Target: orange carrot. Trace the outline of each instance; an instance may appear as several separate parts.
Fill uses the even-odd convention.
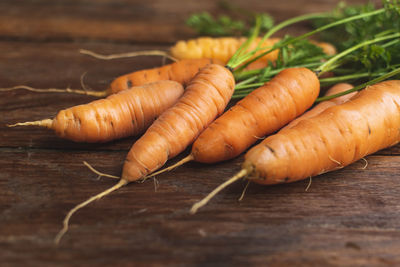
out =
[[[19,123],[9,126],[22,126],[33,125],[45,127],[54,130],[58,136],[78,142],[105,142],[116,139],[143,133],[152,122],[166,109],[175,104],[184,91],[182,85],[173,81],[161,81],[157,82],[135,87],[110,96],[104,99],[97,100],[90,103],[73,107],[60,111],[54,119],[46,119],[39,121]]]
[[[109,89],[110,93],[115,93],[126,89],[131,87],[161,80],[172,80],[180,83],[184,86],[186,86],[190,80],[194,77],[199,70],[209,64],[223,64],[218,60],[203,58],[200,59],[187,59],[183,60],[157,68],[143,70],[130,73],[119,77],[114,80],[111,84]]]
[[[396,144],[400,141],[400,80],[393,80],[379,83],[368,87],[360,92],[349,101],[342,104],[330,107],[317,116],[303,120],[291,128],[268,137],[259,144],[248,151],[245,156],[241,171],[217,188],[201,201],[192,206],[192,212],[196,212],[198,208],[204,205],[217,193],[231,183],[241,178],[246,177],[257,183],[267,185],[272,184],[293,182],[330,171],[342,168],[364,157],[377,151]]]
[[[164,112],[147,130],[142,137],[137,140],[129,152],[126,159],[123,170],[122,177],[117,184],[105,191],[88,199],[88,200],[76,206],[69,212],[64,220],[64,227],[56,237],[55,241],[57,244],[68,229],[69,220],[76,211],[94,201],[114,191],[131,182],[139,180],[163,165],[168,159],[175,156],[184,150],[187,146],[191,144],[203,129],[217,116],[223,112],[233,93],[235,84],[234,78],[230,70],[222,66],[215,64],[210,64],[199,71],[186,88],[184,94],[175,105]]]

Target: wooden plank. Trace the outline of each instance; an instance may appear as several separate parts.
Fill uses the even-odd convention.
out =
[[[61,1],[46,0],[30,1],[19,1],[17,5],[15,0],[1,0],[0,5],[0,37],[26,40],[60,40],[89,39],[143,42],[167,42],[172,43],[180,39],[186,39],[193,36],[193,31],[186,27],[184,21],[194,12],[208,11],[214,14],[222,13],[217,1],[207,0],[201,1],[189,0],[184,5],[178,0],[163,1],[159,0],[146,1],[108,0],[95,1],[91,0]],[[314,0],[288,1],[281,5],[274,2],[250,0],[244,4],[241,0],[229,1],[232,5],[241,7],[254,12],[267,12],[271,14],[279,21],[294,16],[310,12],[317,12],[326,11],[337,5],[337,1],[333,0],[318,1]],[[365,1],[353,1],[351,3],[364,3]],[[375,4],[381,2],[374,0]],[[294,32],[298,33],[300,28]]]
[[[104,179],[97,181],[94,174],[81,165],[80,161],[88,159],[104,171],[118,174],[124,155],[119,152],[70,152],[62,154],[58,151],[19,151],[2,149],[0,161],[3,171],[0,175],[1,193],[0,242],[0,257],[3,261],[17,265],[27,262],[37,265],[46,264],[69,265],[68,259],[74,259],[74,264],[156,264],[185,264],[196,263],[229,265],[250,263],[280,266],[320,264],[325,266],[400,263],[398,252],[400,248],[399,219],[396,211],[400,209],[397,199],[400,189],[397,179],[391,174],[400,167],[400,157],[370,156],[368,168],[363,170],[364,162],[358,162],[344,169],[315,178],[309,190],[305,192],[308,180],[291,184],[266,187],[251,185],[243,201],[236,202],[245,184],[238,183],[225,190],[195,216],[187,213],[191,205],[236,171],[240,159],[227,163],[211,166],[192,164],[179,168],[172,173],[158,176],[159,185],[155,193],[152,180],[142,184],[132,184],[78,212],[71,222],[71,228],[59,247],[55,247],[52,242],[66,211],[80,201],[110,186],[114,182]]]

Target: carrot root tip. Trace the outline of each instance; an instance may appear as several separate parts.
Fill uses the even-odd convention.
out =
[[[115,179],[121,179],[119,178],[121,177],[112,175],[104,173],[103,173],[97,170],[87,162],[85,161],[83,161],[83,164],[87,167],[93,172],[98,175],[98,179],[102,178],[100,177],[105,177]]]
[[[222,190],[231,184],[244,177],[250,174],[252,172],[248,170],[250,169],[243,169],[240,171],[235,175],[220,185],[211,192],[204,198],[200,201],[194,204],[190,210],[190,214],[195,214],[198,210],[199,209],[204,206],[217,194]]]
[[[365,170],[366,169],[368,165],[368,161],[363,157],[364,158],[360,158],[365,162],[365,165],[360,169]]]
[[[36,126],[45,127],[50,129],[52,126],[53,120],[51,119],[45,119],[43,120],[37,121],[21,122],[23,123],[8,124],[7,127],[27,126]]]
[[[191,161],[194,160],[194,156],[191,154],[189,155],[171,166],[168,167],[156,172],[144,177],[142,180],[143,182],[149,178],[153,177],[159,174],[163,173],[167,171],[169,171],[186,163]]]
[[[252,180],[248,180],[245,187],[244,188],[242,193],[238,200],[238,202],[241,202],[242,201],[244,197],[248,187],[251,181]]]
[[[73,214],[80,209],[86,206],[94,201],[99,199],[122,187],[129,183],[129,181],[121,179],[118,183],[106,190],[96,195],[77,205],[69,211],[65,218],[63,222],[63,227],[60,231],[56,236],[54,240],[55,244],[58,245],[60,241],[67,231],[68,231],[69,227],[69,221]]]
[[[109,91],[92,91],[76,89],[66,88],[67,89],[51,88],[42,89],[40,88],[34,88],[29,86],[23,85],[19,85],[17,86],[6,88],[0,88],[0,91],[11,91],[15,90],[22,89],[34,92],[43,93],[48,93],[52,92],[57,93],[70,93],[86,95],[98,97],[103,97],[107,95]]]
[[[310,175],[309,180],[309,182],[306,188],[305,187],[305,191],[306,193],[309,189],[312,183],[312,178]]]

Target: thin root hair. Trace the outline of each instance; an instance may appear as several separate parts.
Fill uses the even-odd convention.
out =
[[[120,179],[119,182],[110,188],[96,195],[91,197],[85,201],[77,205],[69,211],[65,218],[63,222],[63,227],[60,231],[56,236],[54,240],[55,244],[58,245],[61,239],[69,229],[69,221],[73,214],[80,209],[86,206],[94,201],[99,199],[103,197],[120,188],[129,183],[127,180]]]
[[[97,53],[89,50],[84,49],[80,49],[79,52],[82,54],[88,55],[98,59],[105,60],[110,60],[117,59],[134,57],[141,56],[162,56],[171,60],[175,62],[179,60],[175,58],[168,54],[167,52],[159,50],[151,50],[139,51],[123,53],[111,54],[106,55]]]
[[[118,176],[113,175],[109,174],[103,173],[97,170],[87,162],[85,161],[83,161],[83,164],[87,167],[93,172],[98,175],[98,179],[100,179],[102,177],[106,177],[114,179],[120,179],[120,177]]]

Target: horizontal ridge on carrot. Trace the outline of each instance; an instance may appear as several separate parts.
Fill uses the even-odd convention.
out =
[[[48,128],[54,130],[57,136],[79,142],[105,142],[116,139],[140,134],[144,132],[151,123],[165,110],[177,102],[179,98],[184,92],[182,85],[173,81],[160,81],[131,88],[109,96],[109,97],[97,100],[90,103],[76,106],[60,111],[54,119],[48,119],[32,122],[17,123],[9,126],[39,126]]]
[[[360,92],[349,101],[337,106],[330,107],[317,116],[300,121],[297,125],[268,137],[259,144],[249,150],[246,154],[242,169],[234,176],[192,207],[192,213],[196,212],[199,208],[207,203],[211,197],[228,185],[241,178],[246,177],[256,183],[268,185],[273,184],[293,182],[341,168],[377,151],[397,144],[400,140],[400,80],[392,80],[379,83],[368,87]]]

